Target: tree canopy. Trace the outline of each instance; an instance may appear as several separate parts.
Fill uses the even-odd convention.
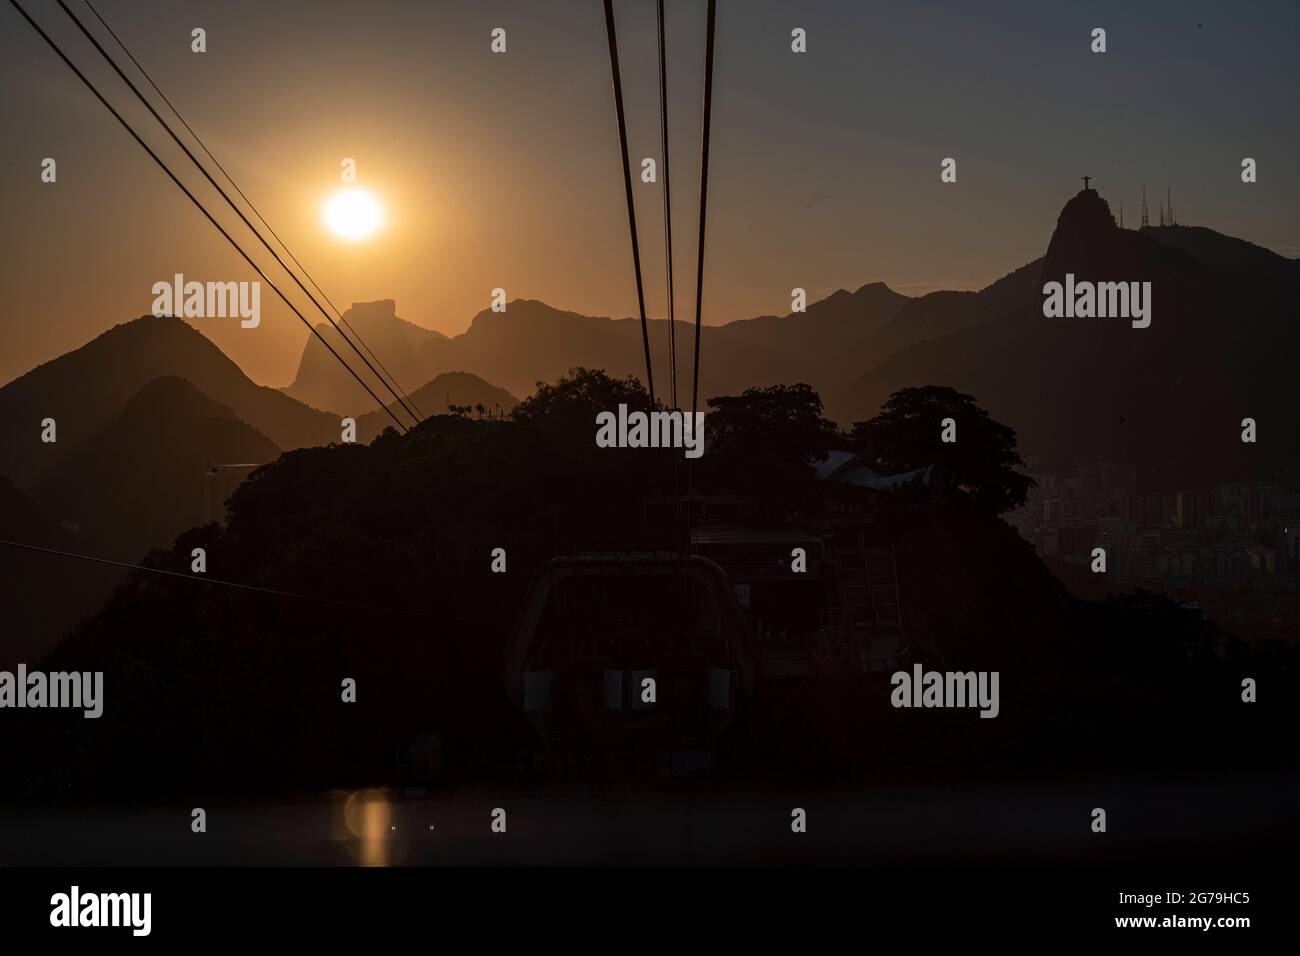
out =
[[[648,409],[650,405],[648,393],[639,380],[631,376],[620,379],[611,377],[602,370],[575,367],[553,384],[537,381],[535,393],[519,403],[513,411],[513,419],[519,423],[534,424],[549,420],[569,424],[575,419],[581,419],[592,426],[593,437],[595,416],[600,411],[615,411],[619,404],[627,404],[629,408]]]
[[[931,385],[903,389],[893,394],[876,417],[853,425],[853,439],[870,464],[882,471],[900,472],[933,464],[936,470],[934,480],[939,486],[964,494],[978,509],[997,514],[1023,504],[1034,480],[1016,470],[1024,464],[1017,450],[1015,430],[995,420],[972,397],[949,387]],[[952,419],[956,440],[944,442],[944,419]]]
[[[837,438],[838,431],[834,423],[822,417],[822,402],[818,393],[808,384],[799,384],[748,388],[740,396],[719,396],[707,400],[711,410],[706,419],[706,458],[719,467],[714,469],[715,476],[741,487],[770,487],[794,479],[810,477],[814,474],[811,461],[825,457]]]

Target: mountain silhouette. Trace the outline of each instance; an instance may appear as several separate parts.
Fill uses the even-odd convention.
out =
[[[859,354],[873,335],[910,300],[879,282],[851,291],[842,290],[809,305],[804,313],[762,316],[701,329],[701,402],[710,395],[737,393],[749,387],[846,376],[860,367]],[[555,309],[534,299],[512,300],[504,313],[479,312],[465,333],[447,340],[426,342],[421,351],[430,372],[457,369],[474,372],[522,396],[531,393],[537,381],[554,381],[574,367],[602,368],[612,375],[645,378],[643,345],[639,320],[587,316]],[[668,400],[668,331],[665,319],[648,322],[657,397]],[[677,321],[679,404],[689,405],[694,336],[692,323]]]
[[[341,316],[347,324],[340,324],[353,342],[358,336],[364,344],[360,351],[379,373],[385,370],[400,383],[427,382],[431,377],[417,357],[421,347],[429,342],[446,340],[441,333],[415,325],[398,317],[394,300],[387,299],[354,304]],[[377,403],[339,363],[314,334],[306,341],[294,382],[283,390],[288,395],[311,406],[333,411],[344,417],[360,418],[363,413],[380,410]],[[331,323],[319,323],[315,329],[382,399],[391,395]]]
[[[1281,283],[1294,282],[1300,278],[1300,260],[1285,258],[1270,250],[1241,239],[1225,235],[1205,227],[1177,225],[1169,226],[1147,227],[1141,230],[1142,235],[1149,236],[1164,245],[1184,251],[1208,267],[1226,273],[1246,277],[1253,282],[1270,280]]]
[[[339,440],[338,417],[304,405],[276,389],[255,384],[203,334],[178,318],[147,316],[116,326],[81,347],[45,363],[0,389],[0,432],[10,437],[0,448],[0,474],[9,474],[21,488],[114,420],[146,384],[162,376],[178,376],[190,382],[197,390],[230,408],[238,418],[253,426],[283,450]],[[41,443],[41,421],[47,417],[57,420],[57,444]]]
[[[910,346],[974,326],[1024,306],[1037,298],[1043,259],[1037,259],[998,280],[979,292],[937,291],[906,301],[891,320],[870,337],[866,351],[854,358],[860,363],[865,360],[874,365]],[[860,367],[854,370],[855,379],[864,370]]]
[[[344,314],[399,383],[429,380],[446,372],[465,371],[500,385],[515,395],[529,395],[538,381],[553,381],[577,366],[601,368],[616,376],[632,375],[644,380],[644,353],[639,320],[588,316],[557,309],[537,300],[520,299],[509,302],[505,312],[482,311],[475,316],[466,332],[450,339],[397,318],[392,300],[357,304]],[[702,328],[702,397],[809,378],[838,380],[859,370],[858,351],[910,300],[877,281],[852,292],[842,290],[809,305],[803,314],[782,316],[770,315]],[[284,393],[316,406],[355,416],[357,410],[376,410],[374,402],[313,336],[305,346],[297,377]],[[667,399],[669,354],[667,321],[655,320],[648,323],[658,394]],[[694,325],[678,321],[678,380],[689,383],[694,344]],[[381,397],[387,394],[333,329],[325,325],[323,332]],[[689,402],[689,384],[679,390],[679,402]]]
[[[936,292],[916,298],[901,295],[878,281],[851,292],[843,289],[808,305],[805,312],[761,316],[701,329],[701,402],[714,395],[738,393],[749,387],[808,381],[830,395],[905,347],[975,325],[1027,303],[1036,295],[1042,260],[1034,260],[978,292]],[[575,366],[604,369],[612,375],[645,378],[643,344],[639,320],[589,316],[554,308],[538,300],[520,299],[509,302],[505,312],[481,311],[463,334],[450,338],[422,331],[396,317],[392,300],[355,306],[346,315],[383,332],[383,341],[400,343],[374,349],[399,382],[418,381],[455,370],[470,372],[520,395],[530,394],[538,381],[553,381]],[[337,412],[375,404],[314,338],[305,347],[297,379],[286,393]],[[648,322],[658,398],[668,397],[668,329],[664,319]],[[679,403],[688,404],[694,345],[694,325],[680,320],[677,324]],[[445,400],[432,406],[442,412]]]
[[[1298,438],[1279,427],[1294,410],[1289,381],[1300,342],[1296,312],[1300,285],[1294,262],[1205,229],[1121,230],[1098,192],[1086,188],[1062,209],[1042,263],[1041,281],[1062,281],[1068,272],[1077,280],[1152,282],[1152,325],[1136,330],[1126,318],[1054,319],[1043,317],[1041,286],[1030,303],[965,329],[902,349],[828,402],[831,417],[869,417],[891,393],[906,386],[941,383],[973,395],[992,415],[1017,430],[1022,448],[1050,470],[1103,461],[1134,463],[1143,488],[1176,491],[1239,478],[1260,477],[1298,453]],[[1241,443],[1241,420],[1247,416],[1275,424],[1269,442],[1254,446]]]
[[[449,413],[448,405],[469,406],[483,405],[486,414],[499,417],[509,413],[518,403],[518,399],[510,393],[471,373],[450,372],[439,375],[407,396],[410,405],[426,417]],[[386,411],[376,410],[357,419],[357,440],[369,443],[386,428],[394,426],[392,417]],[[397,402],[386,405],[403,423],[410,424],[410,416]]]
[[[97,551],[119,560],[134,561],[151,548],[168,546],[180,532],[205,522],[203,473],[216,464],[262,464],[279,457],[280,449],[263,434],[238,419],[230,408],[209,398],[180,377],[161,377],[149,383],[134,396],[116,420],[86,440],[46,471],[36,485],[35,498],[62,520],[78,525],[84,539],[98,543]]]

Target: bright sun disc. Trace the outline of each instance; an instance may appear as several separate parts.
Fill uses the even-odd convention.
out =
[[[324,208],[325,221],[331,230],[340,237],[350,240],[358,240],[368,237],[380,226],[383,217],[380,205],[374,197],[361,189],[351,188],[337,193],[328,200]]]

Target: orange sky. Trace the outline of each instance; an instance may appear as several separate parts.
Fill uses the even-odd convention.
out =
[[[1106,61],[1088,54],[1084,26],[1059,11],[999,7],[978,14],[959,4],[918,13],[913,6],[754,3],[742,18],[724,4],[719,16],[705,322],[789,311],[791,287],[804,286],[812,299],[879,279],[911,295],[937,288],[976,288],[1042,253],[1060,207],[1085,172],[1132,225],[1140,183],[1160,193],[1172,182],[1184,218],[1296,255],[1300,192],[1280,174],[1298,149],[1295,123],[1278,104],[1297,89],[1290,58],[1300,31],[1286,6],[1260,8],[1249,30],[1204,3],[1173,19],[1108,6],[1114,51]],[[595,3],[376,4],[359,20],[354,4],[156,3],[103,0],[103,13],[337,304],[393,297],[403,318],[451,335],[463,331],[494,289],[589,314],[633,315],[636,309],[602,19]],[[151,285],[178,272],[198,281],[252,279],[252,272],[11,9],[3,13],[5,163],[3,255],[4,325],[1,382],[151,308]],[[670,3],[669,32],[678,318],[692,319],[702,7]],[[291,381],[307,332],[265,287],[262,325],[250,331],[231,319],[194,321],[257,381],[281,386]],[[658,153],[653,4],[618,3],[633,160]],[[384,200],[387,227],[369,243],[341,243],[321,226],[319,205],[338,185],[339,162],[355,157],[361,183]],[[636,183],[649,310],[665,314],[660,187]],[[38,14],[80,64],[96,64],[97,56],[54,7]],[[1256,189],[1237,182],[1238,156],[1257,154],[1263,171]],[[130,93],[100,64],[90,72],[118,104],[130,104]],[[789,27],[797,22],[810,32],[809,54],[789,53]],[[167,140],[138,107],[126,112],[156,145]],[[209,53],[189,52],[189,29],[200,23],[209,31]],[[958,156],[959,183],[940,184],[939,160]],[[508,54],[489,53],[489,31],[508,28]],[[44,156],[59,160],[57,185],[38,181]],[[180,171],[186,162],[173,147],[162,154]]]

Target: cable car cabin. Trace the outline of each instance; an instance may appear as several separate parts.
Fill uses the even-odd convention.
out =
[[[539,570],[518,622],[507,662],[507,692],[541,735],[548,758],[554,763],[609,768],[630,762],[638,766],[707,767],[719,736],[754,687],[755,655],[734,594],[723,568],[705,557],[655,553],[616,553],[552,559]]]
[[[691,530],[691,547],[718,562],[729,577],[758,653],[761,678],[785,679],[821,672],[857,671],[883,674],[894,669],[907,651],[900,612],[897,573],[891,539],[876,510],[862,509],[805,516],[807,526],[757,529],[733,526],[708,526]]]

